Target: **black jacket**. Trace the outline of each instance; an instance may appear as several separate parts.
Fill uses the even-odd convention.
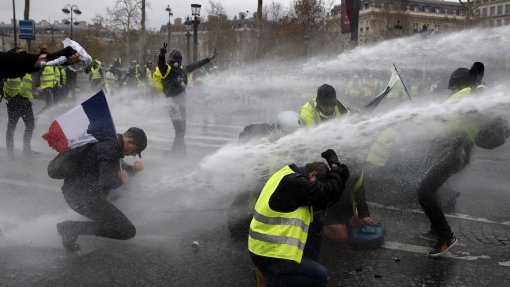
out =
[[[32,73],[38,70],[38,69],[33,68],[40,54],[31,54],[24,52],[0,52],[0,78],[12,78],[23,77],[27,73]],[[46,61],[50,61],[58,58],[62,56],[68,57],[75,53],[76,51],[70,47],[67,47],[54,53],[48,54]]]
[[[331,169],[328,173],[325,180],[321,181],[310,182],[308,178],[308,172],[305,167],[301,167],[291,164],[290,167],[295,173],[284,176],[277,188],[270,198],[269,203],[270,208],[279,212],[291,212],[302,206],[312,206],[314,212],[326,209],[333,204],[340,198],[345,186],[344,180],[340,177],[340,170],[336,167]]]
[[[186,87],[188,79],[188,74],[210,62],[210,58],[206,58],[193,63],[188,65],[184,67],[172,67],[169,74],[163,81],[163,90],[164,94],[168,97],[174,97],[181,94],[185,92]],[[159,55],[158,62],[158,66],[159,70],[163,76],[167,73],[167,69],[171,67],[166,63],[165,54]]]
[[[103,194],[109,190],[117,188],[122,185],[122,181],[117,174],[120,169],[121,160],[123,157],[123,146],[122,137],[120,134],[115,138],[98,138],[97,134],[95,136],[99,141],[91,146],[91,148],[80,158],[77,161],[74,175],[64,179],[63,191],[68,190],[73,190],[81,192],[85,194],[92,195]]]

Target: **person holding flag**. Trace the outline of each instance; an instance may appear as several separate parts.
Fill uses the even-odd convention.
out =
[[[65,221],[57,224],[57,230],[62,239],[63,246],[70,252],[78,251],[80,247],[76,242],[79,235],[92,235],[121,240],[126,240],[135,236],[136,230],[134,226],[123,213],[107,200],[107,196],[110,190],[117,188],[128,181],[129,177],[128,172],[134,173],[143,170],[143,163],[136,161],[132,167],[123,163],[121,159],[126,156],[137,155],[141,158],[141,152],[147,147],[147,138],[145,132],[140,128],[132,127],[122,134],[116,134],[111,115],[103,91],[100,92],[80,105],[60,117],[51,124],[48,132],[43,137],[51,147],[64,154],[69,150],[75,149],[80,147],[82,151],[73,161],[73,165],[65,176],[62,188],[65,200],[74,211],[92,220],[90,221]]]

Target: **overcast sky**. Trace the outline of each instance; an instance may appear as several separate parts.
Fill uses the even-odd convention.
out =
[[[93,17],[98,14],[104,15],[107,7],[113,8],[115,0],[31,0],[31,5],[30,18],[38,22],[41,20],[59,21],[67,17],[61,10],[66,4],[70,4],[77,5],[83,13],[76,18],[80,21],[84,20],[90,22]],[[168,22],[168,14],[165,10],[169,4],[173,12],[172,21],[177,17],[184,18],[191,14],[191,4],[202,4],[201,16],[203,16],[207,14],[209,0],[146,0],[150,3],[150,7],[147,11],[148,27],[159,29],[160,26]],[[251,14],[257,10],[257,0],[221,0],[220,1],[227,11],[230,18],[242,11],[247,11]],[[13,17],[12,0],[0,0],[0,22],[9,23]],[[24,0],[15,0],[16,20],[23,19],[24,4]],[[264,0],[264,5],[268,5],[272,2],[279,2],[288,7],[292,0]],[[336,4],[340,4],[340,0],[331,1]],[[330,0],[324,1],[329,4]]]

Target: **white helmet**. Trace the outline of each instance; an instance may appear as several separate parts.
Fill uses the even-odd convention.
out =
[[[296,112],[292,111],[286,111],[279,113],[276,119],[275,125],[277,129],[287,134],[291,133],[295,131],[300,127],[302,126],[301,120],[299,116]]]

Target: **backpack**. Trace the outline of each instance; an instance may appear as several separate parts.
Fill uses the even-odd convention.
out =
[[[384,244],[385,228],[381,223],[377,223],[373,225],[366,225],[360,228],[352,228],[349,233],[349,237],[348,242],[356,247],[362,247],[370,249],[374,249]]]
[[[62,153],[60,153],[53,159],[49,162],[47,169],[49,177],[56,179],[64,179],[73,175],[74,175],[77,161],[84,155],[85,155],[94,143],[90,143],[71,149],[69,149]]]
[[[272,133],[274,126],[270,124],[264,123],[260,124],[253,124],[246,126],[243,130],[239,135],[239,142],[241,143],[245,143],[251,140],[258,139],[259,139]]]

